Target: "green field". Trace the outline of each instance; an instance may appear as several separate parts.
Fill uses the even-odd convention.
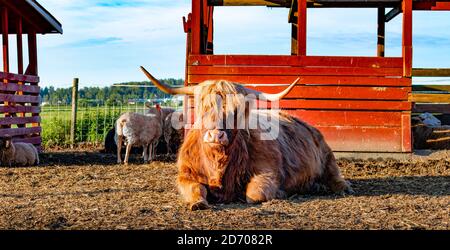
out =
[[[103,141],[107,133],[114,125],[116,119],[123,113],[128,111],[141,113],[144,112],[145,108],[144,104],[135,104],[137,105],[111,106],[92,106],[78,107],[77,115],[76,134],[75,142],[88,142],[97,143]],[[71,106],[42,106],[41,118],[43,146],[47,147],[58,146],[65,146],[70,144]]]

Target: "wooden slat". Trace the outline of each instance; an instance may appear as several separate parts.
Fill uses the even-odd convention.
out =
[[[282,75],[294,75],[299,76],[312,75],[319,76],[317,75],[330,76],[401,76],[403,71],[399,68],[357,68],[359,67],[348,68],[315,67],[287,67],[273,66],[269,67],[259,66],[241,66],[237,67],[215,66],[188,66],[188,74],[209,75]]]
[[[371,86],[411,86],[411,79],[405,78],[370,77],[339,76],[300,76],[300,84],[323,85],[335,85],[342,86],[340,85]],[[226,80],[239,83],[250,84],[273,84],[277,83],[282,84],[289,84],[296,80],[298,76],[271,75],[261,76],[249,76],[241,75],[243,76],[227,75],[188,75],[188,84],[194,84],[202,82],[206,80]]]
[[[41,133],[41,127],[34,127],[30,128],[12,128],[0,129],[0,136],[6,136],[6,135],[10,136],[14,136],[27,135],[37,133]]]
[[[36,106],[10,106],[6,107],[4,106],[0,106],[0,113],[39,113],[40,111],[40,107]]]
[[[343,110],[396,110],[407,111],[411,110],[411,106],[412,106],[410,102],[390,101],[365,101],[343,100],[280,100],[280,107],[287,109],[320,109]]]
[[[409,112],[405,112],[403,113],[402,114],[402,120],[401,124],[402,128],[402,152],[412,152],[412,140],[411,121],[411,113]]]
[[[413,107],[413,112],[418,113],[422,113],[426,112],[433,113],[437,113],[450,114],[450,104],[419,104],[415,103]]]
[[[430,94],[418,93],[414,93],[412,94],[411,94],[409,99],[411,102],[422,103],[450,103],[450,94]]]
[[[41,119],[39,116],[35,116],[33,117],[5,117],[0,119],[0,125],[4,125],[23,124],[34,123],[38,123],[42,120]]]
[[[0,72],[0,79],[5,79],[11,82],[19,82],[38,83],[40,80],[38,76],[26,75],[15,74],[13,73]]]
[[[337,99],[382,100],[407,100],[411,89],[410,87],[363,87],[341,86],[297,86],[284,98],[288,99],[298,98],[303,99]],[[282,91],[287,87],[277,87],[273,86],[267,87],[260,86],[256,87],[248,86],[248,88],[255,89],[268,93],[277,93]]]
[[[346,127],[342,126],[332,127],[326,127],[318,126],[317,128],[323,133],[325,139],[332,149],[333,151],[364,152],[402,152],[402,131],[401,127],[356,127],[350,126]]]
[[[5,91],[9,92],[22,91],[25,93],[39,94],[40,92],[40,87],[36,85],[20,85],[16,83],[10,83],[6,84],[0,85],[0,91]]]
[[[412,71],[412,76],[417,77],[450,77],[450,68],[414,68]]]
[[[30,143],[36,145],[38,145],[42,143],[42,139],[39,135],[38,137],[34,136],[36,137],[20,138],[13,138],[14,143],[15,142],[19,142]]]
[[[401,112],[380,112],[358,111],[337,111],[315,110],[285,110],[284,112],[288,113],[306,122],[315,126],[369,126],[378,127],[381,125],[385,127],[399,127],[401,124]]]
[[[419,91],[436,92],[446,92],[450,93],[450,85],[412,85],[412,90],[415,91]]]
[[[22,95],[8,94],[0,94],[0,102],[5,102],[24,103],[39,103],[40,99],[40,97],[38,96]]]
[[[410,111],[412,108],[412,103],[405,101],[373,101],[351,100],[319,100],[283,99],[278,103],[278,107],[282,109],[301,109],[324,110],[355,110],[378,111]],[[275,107],[270,103],[259,101],[257,105],[261,108],[271,108]],[[189,107],[193,107],[194,103],[193,99],[189,99],[187,106]]]
[[[382,58],[374,57],[356,57],[334,56],[300,56],[278,55],[190,55],[188,58],[188,65],[198,66],[203,65],[242,65],[265,66],[313,66],[346,67],[359,67],[382,68],[402,68],[402,58],[392,57],[386,57]]]

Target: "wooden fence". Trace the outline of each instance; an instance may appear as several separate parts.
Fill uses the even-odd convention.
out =
[[[411,78],[403,77],[403,58],[294,56],[254,56],[232,55],[190,55],[188,59],[188,85],[195,85],[204,80],[223,79],[248,84],[248,88],[254,88],[269,93],[274,93],[282,90],[299,76],[301,76],[300,84],[293,89],[280,103],[280,107],[288,112],[317,127],[324,135],[334,151],[396,152],[411,152],[411,113],[412,105],[408,98],[411,92]],[[274,82],[281,86],[274,86]]]
[[[39,147],[41,143],[41,139],[40,135],[41,131],[40,122],[41,122],[39,105],[40,101],[40,95],[39,97],[40,88],[38,85],[39,77],[35,76],[24,75],[0,72],[0,78],[2,82],[0,85],[0,136],[11,136],[17,142],[27,142],[32,143]]]

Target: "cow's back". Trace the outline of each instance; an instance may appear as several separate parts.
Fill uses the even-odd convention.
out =
[[[283,112],[278,112],[279,132],[274,143],[269,141],[265,142],[268,146],[266,150],[278,153],[281,158],[280,166],[274,166],[279,168],[279,176],[281,180],[281,184],[286,191],[296,191],[304,189],[308,189],[310,184],[320,177],[324,171],[328,155],[332,153],[330,148],[326,143],[320,131],[308,124]],[[255,158],[258,154],[262,154],[265,152],[257,152]]]

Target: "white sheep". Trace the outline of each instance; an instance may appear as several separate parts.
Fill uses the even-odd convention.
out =
[[[126,147],[126,151],[124,163],[128,164],[129,155],[132,147],[135,146],[139,146],[143,147],[143,153],[144,163],[153,160],[153,149],[162,133],[162,117],[161,110],[158,105],[156,108],[150,108],[146,114],[141,114],[130,112],[122,114],[116,122],[117,152],[117,162],[122,164],[121,154],[122,144],[125,138]]]
[[[30,143],[12,142],[11,137],[0,138],[0,161],[1,165],[12,167],[10,166],[33,166],[39,164],[39,155],[37,150],[34,145]]]
[[[165,121],[169,115],[170,117],[172,113],[176,111],[175,110],[171,108],[161,108],[159,104],[157,104],[156,103],[155,108],[151,107],[151,104],[147,102],[146,105],[147,109],[148,108],[145,113],[146,114],[156,114],[154,113],[158,110],[160,110],[161,114],[162,129],[162,133],[161,136],[164,135],[165,127]],[[153,160],[156,155],[156,149],[158,145],[159,141],[160,140],[156,140],[153,145],[152,147],[152,151],[150,151],[150,156]]]

